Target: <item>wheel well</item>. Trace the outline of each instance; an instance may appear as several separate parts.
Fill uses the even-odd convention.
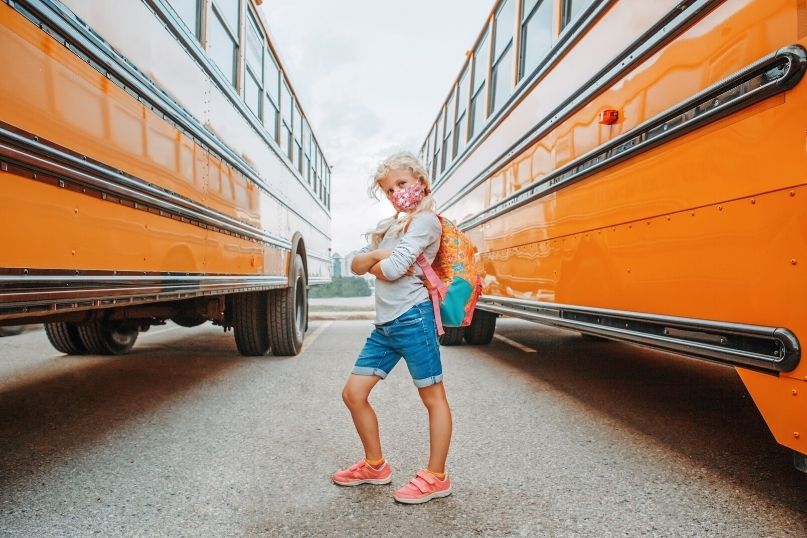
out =
[[[308,274],[309,276],[307,257],[305,244],[301,234],[296,231],[292,239],[292,247],[290,253],[287,269],[287,273],[289,281],[289,285],[291,285],[291,277],[292,279],[291,270],[295,254],[300,254],[302,259],[303,267],[306,283],[308,282]]]

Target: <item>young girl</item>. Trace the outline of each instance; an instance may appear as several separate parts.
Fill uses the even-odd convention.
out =
[[[382,454],[376,414],[368,401],[368,396],[376,384],[387,376],[399,360],[403,357],[429,415],[430,451],[427,469],[419,470],[409,483],[394,493],[395,500],[412,505],[451,494],[451,482],[444,468],[451,436],[452,420],[442,381],[443,376],[433,308],[422,280],[422,272],[415,262],[422,253],[429,264],[433,261],[440,243],[441,225],[435,213],[426,169],[416,157],[408,152],[390,156],[380,164],[371,184],[370,193],[374,198],[379,191],[385,195],[396,210],[395,216],[380,222],[376,230],[367,235],[371,241],[353,260],[351,268],[355,274],[371,273],[376,276],[376,313],[375,328],[367,340],[343,389],[342,397],[350,412],[364,449],[364,458],[356,464],[333,474],[333,482],[345,486],[364,484],[387,484],[391,482],[391,467]]]

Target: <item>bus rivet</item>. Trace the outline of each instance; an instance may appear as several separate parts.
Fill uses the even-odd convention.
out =
[[[753,197],[751,200],[751,204],[753,205],[757,202],[756,201]]]
[[[795,259],[791,259],[790,261],[791,265],[795,265],[797,264],[797,260]]]
[[[72,255],[74,256],[76,252],[74,251],[76,250],[71,250],[71,255]]]
[[[794,438],[797,438],[797,440],[800,436],[799,432],[794,432],[793,434]]]
[[[792,197],[794,197],[796,193],[794,192],[796,191],[791,190],[790,192],[789,190],[789,195]]]
[[[721,211],[723,210],[723,206],[718,206],[718,210]]]
[[[793,388],[791,392],[794,397],[798,395],[798,390]]]

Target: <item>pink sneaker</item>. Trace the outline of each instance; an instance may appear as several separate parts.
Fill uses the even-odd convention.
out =
[[[356,464],[345,470],[336,471],[332,476],[333,482],[339,485],[346,486],[354,486],[362,484],[374,484],[378,485],[391,483],[392,477],[392,471],[390,466],[386,460],[379,469],[373,468],[363,459]]]
[[[420,470],[412,480],[394,493],[394,499],[399,502],[409,504],[415,504],[424,503],[435,498],[445,497],[451,494],[451,483],[448,474],[445,479],[441,480],[426,470]]]

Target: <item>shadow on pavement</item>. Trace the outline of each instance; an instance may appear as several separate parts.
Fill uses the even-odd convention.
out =
[[[216,335],[205,334],[195,337],[178,333],[168,345],[156,347],[147,342],[139,342],[129,354],[120,357],[68,356],[53,357],[53,367],[49,370],[44,367],[35,376],[23,375],[19,379],[3,380],[0,386],[0,490],[14,482],[33,480],[47,472],[49,467],[69,458],[80,449],[91,445],[136,420],[144,420],[171,401],[179,400],[199,386],[212,381],[249,360],[238,356],[229,338],[224,341]]]
[[[491,348],[477,347],[493,360],[501,361],[542,382],[547,383],[588,407],[595,413],[603,413],[632,429],[648,436],[693,461],[693,466],[718,473],[733,485],[767,498],[773,503],[801,513],[807,525],[807,498],[804,494],[807,477],[792,466],[792,450],[777,444],[736,372],[733,368],[606,340],[592,340],[571,332],[526,323],[504,325],[496,331],[522,344],[537,349],[539,353],[500,353],[505,344],[494,341]]]

